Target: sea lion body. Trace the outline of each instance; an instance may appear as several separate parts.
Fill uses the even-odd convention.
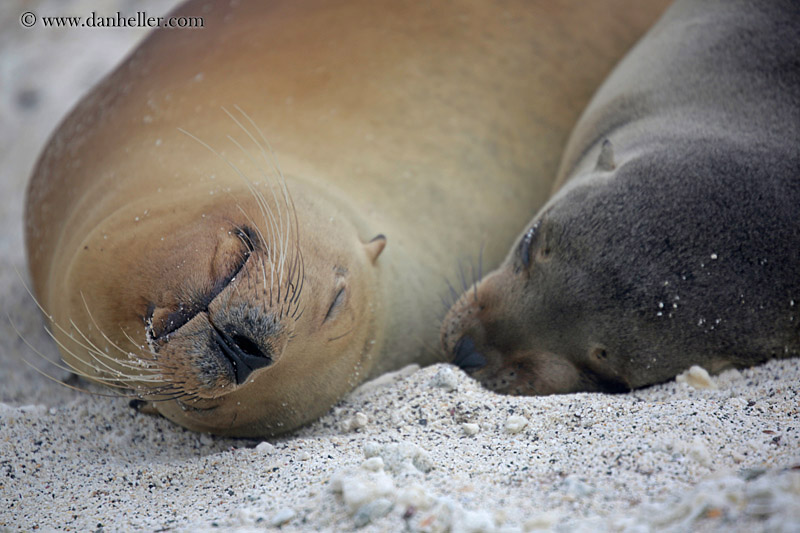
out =
[[[108,385],[132,389],[167,417],[190,429],[242,436],[267,436],[287,431],[316,418],[363,379],[414,362],[433,362],[445,278],[457,279],[459,253],[477,256],[482,244],[484,265],[497,265],[518,228],[546,198],[570,127],[606,72],[660,12],[660,6],[620,0],[589,7],[577,2],[542,3],[466,1],[459,4],[357,1],[189,2],[172,15],[204,17],[203,29],[158,29],[75,108],[51,139],[32,177],[27,196],[26,241],[35,294],[49,318],[64,358],[78,373]]]
[[[712,371],[757,364],[770,358],[800,354],[800,30],[800,12],[794,2],[704,1],[680,0],[671,8],[613,72],[594,97],[572,134],[558,175],[557,192],[526,227],[502,265],[449,311],[441,336],[452,358],[468,367],[475,377],[492,389],[513,394],[540,394],[579,391],[622,391],[667,380],[694,364]]]

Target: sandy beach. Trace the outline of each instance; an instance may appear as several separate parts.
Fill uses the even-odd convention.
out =
[[[25,182],[48,136],[75,102],[146,34],[146,29],[62,29],[21,26],[20,17],[26,10],[40,15],[86,15],[95,10],[165,14],[175,2],[85,1],[3,2],[0,6],[0,406],[0,531],[64,530],[79,531],[388,531],[433,532],[626,531],[744,531],[800,532],[800,360],[789,359],[711,376],[696,368],[674,381],[623,395],[585,394],[522,398],[493,395],[453,366],[410,367],[363,385],[320,420],[291,435],[267,442],[221,438],[189,432],[165,420],[135,412],[125,399],[77,392],[46,378],[27,363],[45,370],[56,379],[104,393],[40,359],[59,360],[28,289],[22,231]]]

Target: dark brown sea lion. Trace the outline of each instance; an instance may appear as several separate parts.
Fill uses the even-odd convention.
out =
[[[600,88],[572,134],[559,173],[558,190],[518,238],[503,264],[453,306],[442,328],[442,341],[451,358],[492,390],[514,394],[541,394],[577,391],[622,391],[667,380],[694,364],[715,372],[725,367],[753,365],[773,357],[796,356],[800,351],[800,11],[794,1],[682,0],[671,7]]]
[[[660,12],[659,2],[643,5],[633,0],[538,2],[439,2],[351,0],[340,2],[288,1],[262,2],[188,2],[174,16],[203,16],[203,29],[159,29],[69,114],[43,153],[28,189],[26,224],[27,249],[35,292],[50,321],[65,361],[79,373],[98,382],[133,390],[167,417],[190,429],[242,436],[268,436],[290,430],[321,415],[363,379],[414,362],[436,361],[437,317],[445,278],[456,278],[458,251],[479,249],[485,241],[484,264],[496,267],[519,226],[546,200],[569,129],[605,74]]]

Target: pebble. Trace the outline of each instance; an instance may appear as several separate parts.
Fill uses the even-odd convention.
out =
[[[385,466],[388,470],[396,472],[414,470],[424,473],[430,472],[433,467],[433,463],[428,452],[413,443],[405,441],[395,443],[381,444],[374,442],[368,442],[363,449],[365,457],[369,458],[374,457],[381,457]]]
[[[525,532],[529,532],[545,530],[550,530],[559,522],[559,513],[552,511],[544,511],[546,512],[539,513],[531,517],[524,521],[523,526]]]
[[[564,479],[561,486],[565,493],[574,499],[582,498],[593,493],[594,489],[583,480],[574,474]]]
[[[278,527],[294,519],[296,515],[296,511],[290,508],[283,508],[276,513],[270,520],[270,525],[274,527]]]
[[[528,421],[525,417],[517,415],[511,415],[506,419],[504,427],[506,432],[510,434],[515,434],[521,432],[525,428],[528,423]]]
[[[397,492],[396,497],[396,503],[404,508],[412,508],[423,511],[431,508],[437,500],[424,486],[417,483],[412,483],[411,485],[400,488]]]
[[[353,520],[355,527],[359,528],[364,526],[373,521],[386,515],[390,512],[394,505],[389,499],[383,498],[378,498],[360,507],[353,516]]]
[[[475,435],[480,431],[480,427],[478,424],[470,423],[464,423],[461,427],[465,434],[470,436]]]
[[[452,533],[494,533],[496,528],[495,522],[492,516],[488,511],[482,510],[478,511],[465,511],[455,516],[454,517]]]
[[[270,443],[265,441],[258,444],[255,448],[256,451],[265,454],[272,454],[275,450],[275,446]]]
[[[375,472],[380,471],[384,469],[384,463],[382,457],[371,457],[367,459],[362,463],[361,468],[371,471]]]
[[[700,464],[709,468],[712,466],[712,458],[705,441],[699,437],[695,437],[688,449],[688,455]]]
[[[679,383],[687,384],[696,389],[717,389],[717,386],[706,370],[700,366],[694,365],[687,370],[676,377],[676,381]]]
[[[440,366],[434,375],[428,383],[429,386],[437,388],[441,388],[449,392],[457,389],[458,383],[458,378],[455,372],[448,366]]]
[[[394,494],[395,486],[391,477],[384,472],[371,472],[363,471],[355,473],[342,473],[330,482],[332,490],[341,494],[343,501],[348,508],[351,514],[355,513],[363,506],[377,499],[382,498],[390,499]]]
[[[362,412],[357,412],[354,416],[346,420],[342,424],[342,430],[345,432],[354,431],[363,428],[367,425],[368,421],[367,415]]]
[[[392,385],[398,381],[408,377],[420,370],[420,366],[417,364],[411,364],[396,371],[386,373],[370,381],[364,383],[355,389],[351,394],[351,396],[357,396],[375,391],[377,389]]]

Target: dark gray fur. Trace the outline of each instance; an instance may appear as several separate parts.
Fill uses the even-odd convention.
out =
[[[514,270],[525,294],[524,342],[561,355],[581,366],[594,345],[604,349],[602,375],[633,388],[669,379],[695,363],[715,372],[728,364],[747,366],[778,356],[796,356],[800,351],[800,3],[795,0],[710,0],[677,2],[619,65],[593,99],[573,133],[560,172],[564,185],[530,224],[540,224],[529,250],[532,258],[545,246],[548,259],[523,266],[523,233],[503,266]],[[598,165],[602,144],[607,138],[613,147],[613,165],[609,165],[607,149]]]

